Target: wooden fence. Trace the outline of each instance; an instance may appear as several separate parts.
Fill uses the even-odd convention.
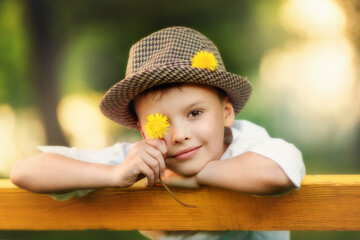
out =
[[[8,179],[0,180],[0,230],[71,230],[94,229],[129,230],[139,229],[144,230],[360,230],[360,175],[307,175],[302,182],[302,188],[298,191],[293,191],[285,195],[273,197],[260,197],[217,188],[205,187],[198,189],[171,188],[175,195],[184,202],[197,205],[196,209],[185,207],[176,202],[162,187],[146,187],[138,185],[125,189],[110,188],[98,190],[82,198],[78,198],[63,202],[56,201],[46,195],[27,192],[12,185]]]

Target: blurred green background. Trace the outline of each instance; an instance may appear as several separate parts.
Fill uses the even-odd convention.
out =
[[[250,120],[266,128],[273,137],[279,137],[293,143],[302,151],[308,174],[360,174],[360,73],[359,69],[360,37],[360,1],[310,0],[241,1],[237,0],[197,0],[170,1],[162,0],[116,0],[90,1],[0,0],[0,177],[7,178],[14,163],[21,158],[37,152],[36,146],[45,144],[74,146],[82,148],[101,148],[122,141],[134,141],[141,137],[137,133],[119,126],[102,116],[98,108],[99,100],[106,90],[124,77],[129,48],[138,40],[155,31],[168,26],[188,26],[202,32],[218,46],[228,71],[247,77],[253,84],[254,90],[249,102],[237,118]],[[58,232],[0,231],[0,239],[143,239],[140,234],[133,232],[87,230],[83,231]],[[321,232],[293,231],[291,239],[360,239],[360,232]]]

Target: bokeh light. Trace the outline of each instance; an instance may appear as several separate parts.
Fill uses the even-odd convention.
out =
[[[0,172],[0,176],[8,176],[14,163],[21,158],[27,156],[37,153],[36,147],[45,144],[45,133],[37,113],[31,109],[26,109],[16,112],[7,104],[0,104]]]
[[[89,92],[85,94],[74,94],[63,97],[60,102],[58,108],[58,116],[61,127],[69,139],[70,146],[81,148],[103,148],[108,146],[113,142],[111,131],[115,129],[117,126],[102,115],[99,109],[98,105],[102,96],[102,93]]]
[[[333,137],[341,139],[348,135],[357,122],[356,114],[353,103],[355,99],[353,90],[356,78],[356,58],[354,49],[344,33],[346,20],[342,10],[335,2],[330,0],[310,1],[303,1],[297,0],[285,2],[280,12],[281,22],[293,37],[288,39],[282,46],[269,50],[261,61],[260,72],[261,83],[260,87],[266,89],[269,96],[277,96],[275,105],[283,106],[290,115],[291,127],[286,127],[290,123],[284,123],[285,128],[300,138],[301,142],[306,145],[321,144],[326,138]]]
[[[291,0],[284,3],[280,11],[280,16],[282,24],[288,31],[299,35],[301,34],[313,38],[321,38],[336,37],[340,35],[344,32],[344,28],[346,24],[346,17],[339,5],[333,0]]]

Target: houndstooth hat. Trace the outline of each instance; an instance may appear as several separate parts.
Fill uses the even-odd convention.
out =
[[[181,83],[200,84],[213,86],[224,90],[227,94],[232,103],[235,113],[238,113],[243,107],[249,98],[251,93],[252,88],[250,83],[245,78],[226,71],[219,52],[216,46],[202,34],[192,29],[185,27],[169,27],[156,32],[142,39],[131,47],[126,72],[126,77],[111,87],[103,97],[100,104],[100,108],[103,114],[114,121],[129,128],[138,129],[136,116],[129,112],[129,104],[136,95],[148,89],[162,84]],[[211,69],[204,67],[194,67],[192,64],[193,57],[201,51],[207,53],[213,54],[214,60],[217,61],[215,68]]]

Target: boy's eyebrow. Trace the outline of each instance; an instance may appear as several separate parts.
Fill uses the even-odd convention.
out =
[[[190,104],[185,107],[187,110],[187,108],[191,108],[197,105],[203,104],[206,102],[202,100],[197,100],[199,101],[196,101]]]

